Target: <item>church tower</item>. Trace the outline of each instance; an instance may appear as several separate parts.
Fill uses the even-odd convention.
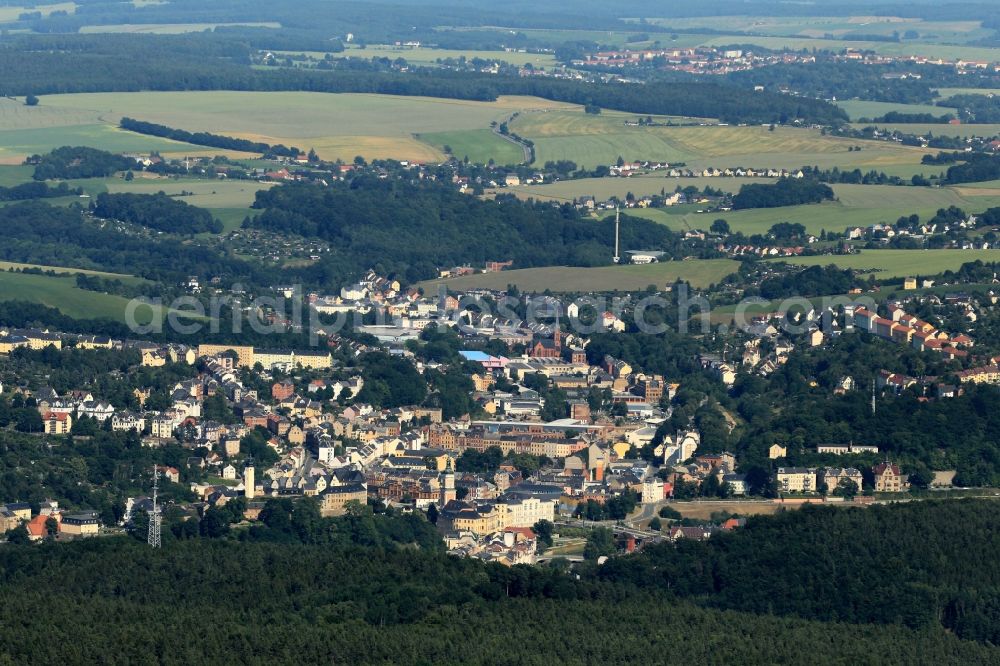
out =
[[[455,475],[451,458],[449,457],[444,475],[440,493],[440,504],[443,508],[448,502],[456,499],[455,479]]]
[[[245,497],[249,500],[253,500],[255,493],[255,469],[251,463],[245,468],[243,477],[245,489],[244,490]]]

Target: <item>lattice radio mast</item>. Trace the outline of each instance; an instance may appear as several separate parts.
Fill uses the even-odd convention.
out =
[[[149,517],[147,541],[150,546],[154,548],[161,548],[161,517],[160,508],[158,504],[158,469],[154,463],[153,476],[153,485],[152,510]]]
[[[616,205],[615,232],[615,253],[612,261],[617,265],[620,261],[619,242],[620,220],[620,208]]]

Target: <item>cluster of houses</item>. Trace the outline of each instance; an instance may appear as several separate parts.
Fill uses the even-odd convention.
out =
[[[864,479],[861,471],[852,467],[826,467],[820,468],[780,467],[776,470],[775,479],[780,493],[822,493],[828,495],[843,495],[852,497],[864,488]],[[901,473],[899,466],[886,460],[872,467],[873,490],[877,493],[898,493],[906,491],[909,487],[906,475]]]
[[[751,70],[776,64],[813,63],[816,59],[814,55],[796,52],[776,53],[756,53],[744,49],[706,47],[684,48],[669,47],[656,49],[603,51],[589,54],[572,62],[573,66],[629,69],[643,65],[648,66],[653,65],[660,69],[691,74],[711,74],[718,75]]]
[[[974,341],[966,334],[951,335],[939,330],[931,324],[905,312],[903,308],[897,305],[889,305],[888,318],[880,316],[876,313],[864,308],[858,308],[853,311],[853,322],[858,329],[866,331],[881,338],[905,345],[911,346],[919,351],[937,351],[948,358],[956,359],[968,356],[968,350],[973,347]]]
[[[836,61],[862,63],[872,65],[905,64],[953,67],[960,73],[989,71],[1000,72],[1000,62],[994,62],[979,60],[953,59],[915,55],[886,55],[871,51],[849,48],[832,57]],[[921,79],[922,75],[917,72],[907,72],[903,73],[887,73],[885,78],[904,78]]]
[[[38,513],[33,513],[31,505],[22,501],[0,505],[0,535],[22,526],[26,529],[30,540],[56,539],[64,540],[97,535],[100,529],[100,521],[96,513],[87,511],[81,512],[67,512],[62,510],[55,500],[42,501]]]

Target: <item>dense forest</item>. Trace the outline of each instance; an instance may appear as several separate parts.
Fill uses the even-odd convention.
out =
[[[0,185],[0,201],[25,201],[34,199],[53,198],[77,195],[82,194],[82,189],[78,188],[71,189],[66,182],[61,182],[53,186],[38,182],[29,182],[7,187]]]
[[[135,275],[159,282],[175,284],[188,275],[220,276],[227,280],[242,280],[248,284],[269,283],[272,279],[267,271],[256,264],[225,256],[210,248],[197,245],[180,245],[175,240],[138,237],[121,233],[88,220],[78,207],[51,206],[39,201],[29,201],[0,207],[0,224],[4,231],[4,242],[0,249],[0,260],[100,270]]]
[[[956,164],[948,168],[944,181],[950,184],[955,184],[971,182],[981,182],[1000,179],[1000,156],[991,156],[975,153],[968,153],[963,156],[964,163]]]
[[[963,638],[993,645],[1000,644],[1000,565],[993,554],[1000,546],[1000,534],[994,528],[997,505],[991,501],[946,501],[863,508],[809,507],[771,517],[750,517],[745,528],[717,536],[707,542],[682,540],[676,545],[655,546],[635,557],[613,560],[598,572],[599,579],[660,587],[680,596],[697,599],[708,606],[836,622],[895,624],[916,628],[938,625]]]
[[[286,185],[257,192],[254,207],[263,211],[248,223],[254,228],[321,238],[332,243],[332,256],[314,270],[325,272],[322,279],[340,283],[372,267],[381,274],[403,276],[409,283],[436,276],[438,268],[466,264],[481,265],[490,260],[513,260],[516,268],[556,265],[594,266],[609,264],[613,253],[614,228],[583,219],[574,206],[525,203],[511,197],[492,202],[462,194],[449,185],[438,183],[413,183],[365,177],[327,187],[311,185]],[[663,226],[637,218],[622,226],[622,247],[660,248],[670,254],[679,253],[680,237]]]
[[[223,229],[221,222],[213,217],[208,210],[191,205],[160,192],[156,194],[113,193],[102,193],[97,196],[93,209],[94,214],[102,218],[118,220],[140,225],[155,230],[185,235],[206,232],[219,233]]]
[[[130,169],[136,166],[134,160],[99,149],[79,146],[65,146],[53,150],[45,155],[29,157],[28,163],[35,165],[33,178],[38,181],[53,179],[80,179],[111,176],[117,172]]]
[[[340,519],[320,519],[311,506],[269,501],[259,528],[224,530],[220,539],[183,528],[157,551],[127,537],[0,548],[0,591],[7,601],[0,610],[0,657],[15,663],[83,662],[134,663],[155,654],[161,663],[247,663],[263,657],[275,662],[411,664],[661,663],[683,660],[736,663],[789,663],[801,660],[806,645],[810,661],[862,663],[878,655],[879,664],[994,662],[996,649],[954,637],[924,618],[935,603],[919,591],[894,597],[901,574],[890,570],[904,560],[917,581],[943,571],[933,590],[953,584],[988,595],[989,583],[974,581],[991,530],[962,531],[990,514],[982,505],[874,509],[870,514],[815,512],[752,520],[748,530],[702,544],[667,545],[584,572],[579,581],[559,565],[509,568],[445,555],[425,539],[433,529],[422,518],[374,514],[360,507]],[[875,604],[899,610],[917,626],[844,624],[840,605],[828,613],[806,598],[815,585],[826,580],[838,583],[842,593],[820,588],[820,599],[836,602],[864,593]],[[702,605],[736,605],[741,592],[756,599],[755,610],[773,594],[777,604],[803,599],[805,612],[824,617],[824,621],[707,608],[676,598],[721,587],[698,601]],[[733,578],[713,582],[711,570],[695,566],[700,555]],[[766,557],[770,563],[756,589],[745,585]],[[875,561],[856,545],[874,543],[885,558]],[[844,552],[852,553],[845,566],[829,571]],[[783,573],[786,549],[795,565]],[[956,622],[956,630],[966,634],[968,623]],[[970,622],[978,611],[959,614]],[[210,509],[224,519],[230,511]],[[791,614],[783,605],[774,613]]]
[[[834,192],[828,185],[813,179],[782,178],[772,184],[748,184],[742,185],[739,192],[733,196],[733,208],[738,210],[752,208],[771,208],[816,203],[834,199]]]
[[[204,132],[191,132],[162,125],[123,117],[119,124],[122,129],[143,134],[167,138],[177,141],[229,150],[261,153],[266,156],[283,157],[297,157],[302,151],[295,147],[286,147],[280,144],[272,145],[265,143]]]

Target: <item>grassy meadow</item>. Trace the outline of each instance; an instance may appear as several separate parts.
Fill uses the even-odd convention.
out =
[[[878,278],[894,278],[912,276],[928,276],[937,274],[947,270],[957,270],[962,264],[975,261],[994,262],[1000,261],[1000,250],[959,250],[949,249],[927,250],[863,250],[856,254],[848,255],[825,255],[789,258],[783,260],[796,265],[808,266],[833,264],[843,268],[874,271]]]
[[[62,3],[42,4],[27,6],[18,6],[12,5],[0,7],[0,23],[12,23],[18,21],[20,15],[24,13],[35,12],[39,12],[45,17],[56,11],[64,11],[71,14],[75,12],[76,6],[75,2],[60,2]]]
[[[206,147],[125,131],[117,127],[117,119],[110,123],[96,110],[55,104],[55,96],[45,96],[38,106],[30,107],[24,105],[22,100],[0,99],[0,164],[17,165],[30,155],[44,153],[61,146],[72,145],[84,145],[115,152],[146,152],[155,151],[171,155],[187,155],[214,154],[227,151],[212,151]]]
[[[725,276],[738,270],[739,262],[727,259],[708,260],[670,261],[645,265],[627,265],[586,268],[572,267],[551,267],[523,269],[471,275],[440,280],[430,280],[419,284],[428,292],[433,292],[441,285],[454,290],[465,290],[479,288],[503,290],[509,285],[516,285],[519,290],[529,292],[541,292],[548,289],[554,292],[587,291],[640,290],[652,284],[661,289],[680,278],[697,287],[705,287],[718,282]]]
[[[130,275],[96,270],[35,264],[5,261],[0,261],[0,271],[7,272],[11,269],[17,270],[26,268],[39,269],[45,271],[51,271],[63,274],[80,274],[103,277],[110,279],[116,279],[128,284],[139,284],[147,281],[142,278]]]
[[[746,36],[741,35],[719,36],[712,35],[701,43],[706,46],[726,46],[737,42],[741,44],[754,45],[773,50],[789,49],[794,50],[822,50],[841,51],[845,49],[865,50],[888,56],[916,56],[943,60],[992,61],[1000,59],[1000,48],[936,43],[904,40],[900,42],[884,41],[865,41],[837,39],[790,37]]]
[[[550,68],[558,65],[553,53],[530,53],[514,51],[490,50],[459,50],[399,46],[387,45],[368,45],[364,48],[348,46],[343,52],[331,54],[335,58],[353,57],[367,60],[376,57],[384,57],[392,59],[401,58],[412,64],[423,66],[434,66],[438,60],[464,57],[468,60],[479,59],[490,61],[503,62],[522,67],[529,64],[536,68]],[[323,57],[326,53],[303,52],[314,57]],[[286,50],[279,53],[293,53]]]
[[[686,163],[691,168],[748,166],[753,167],[796,168],[807,164],[828,167],[871,169],[889,165],[918,165],[925,151],[887,143],[862,142],[862,151],[851,151],[860,142],[821,135],[819,130],[777,127],[774,132],[763,126],[723,126],[717,125],[661,127],[629,127],[624,125],[625,119],[634,119],[635,115],[609,112],[596,116],[576,111],[552,111],[520,115],[511,125],[513,131],[535,143],[537,161],[570,160],[589,168],[604,164],[613,164],[620,155],[626,160],[648,160]]]
[[[500,165],[515,165],[524,162],[524,152],[520,146],[499,136],[490,129],[474,129],[446,132],[439,132],[414,135],[416,138],[444,153],[446,145],[455,157],[461,160],[467,157],[471,161],[477,163],[487,163],[491,160]]]
[[[53,276],[15,273],[3,271],[0,274],[0,300],[6,301],[17,300],[25,300],[39,303],[57,309],[67,316],[78,318],[108,318],[123,322],[128,299],[120,296],[99,293],[81,289],[76,286],[75,278],[67,276]],[[145,315],[137,311],[137,318],[148,322],[151,314],[148,308],[143,308]]]
[[[861,118],[871,119],[883,116],[890,112],[897,112],[911,114],[930,114],[936,116],[948,114],[957,116],[957,109],[929,104],[910,104],[856,100],[837,101],[836,105],[845,110],[853,122]]]
[[[766,209],[755,209],[709,213],[696,213],[683,206],[660,209],[632,209],[627,214],[662,223],[674,230],[707,229],[715,219],[726,219],[733,231],[740,231],[748,235],[766,233],[773,224],[780,222],[800,223],[811,233],[819,235],[823,230],[841,232],[848,227],[867,226],[878,223],[893,223],[901,216],[916,213],[924,220],[931,219],[938,209],[955,205],[969,212],[980,212],[991,207],[1000,206],[1000,188],[936,188],[860,185],[833,185],[838,201],[816,204]]]
[[[281,24],[274,22],[240,22],[236,23],[189,23],[167,24],[108,24],[84,26],[78,31],[82,34],[103,34],[107,33],[122,34],[150,34],[171,35],[210,31],[218,27],[245,27],[268,28],[280,28]]]
[[[942,99],[957,95],[1000,95],[1000,88],[938,88],[936,90]]]
[[[780,37],[822,38],[827,36],[837,39],[857,34],[890,36],[912,30],[918,32],[918,37],[909,41],[939,41],[953,43],[972,41],[989,35],[991,31],[983,29],[979,21],[931,21],[913,18],[903,18],[891,16],[858,16],[816,16],[725,16],[706,18],[648,19],[652,23],[690,30],[705,28],[723,32],[728,30],[741,33],[747,32],[762,36]]]

